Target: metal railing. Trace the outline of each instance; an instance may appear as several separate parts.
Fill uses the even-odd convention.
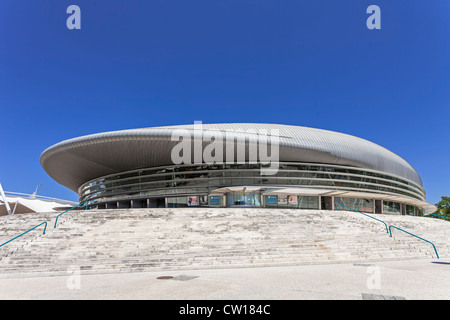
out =
[[[363,215],[378,221],[384,224],[386,228],[386,232],[389,233],[388,228],[388,227],[387,223],[381,220],[364,213],[361,212],[357,210],[350,207],[344,205],[337,202],[334,203],[336,204],[349,209],[353,211],[357,212]]]
[[[432,213],[432,214],[425,215],[425,217],[427,217],[432,216],[436,218],[440,218],[446,220],[450,220],[450,217],[445,216],[437,214]]]
[[[45,235],[45,233],[47,226],[47,221],[46,223],[45,221],[41,223],[32,228],[17,236],[11,239],[0,245],[0,247],[1,247],[14,240],[33,230],[42,225],[45,224],[43,235]],[[89,200],[82,202],[75,206],[63,212],[58,215],[57,216],[55,221],[54,228],[56,228],[56,226],[59,216],[80,206],[86,203],[86,207],[85,210],[87,210],[88,206]]]
[[[32,228],[21,234],[0,245],[0,247],[1,247],[14,240],[35,229],[43,224],[45,224],[44,231],[43,230],[43,235],[45,235],[45,233],[47,226],[47,221],[46,223],[45,221],[41,223]]]
[[[347,206],[341,204],[337,202],[334,203],[336,204],[349,209],[353,211],[357,212],[371,218],[383,223],[386,227],[387,232],[389,233],[390,237],[392,237],[392,233],[391,228],[394,228],[398,230],[408,234],[426,242],[430,243],[433,247],[435,251],[437,257],[439,260],[439,256],[436,248],[434,244],[430,241],[420,237],[407,231],[393,225],[389,225],[389,229],[388,227],[386,223],[386,222],[383,221],[373,217],[367,214],[365,214],[357,210]]]
[[[416,235],[402,229],[393,225],[390,225],[389,228],[390,237],[392,237],[391,227],[406,233],[419,239],[427,242],[431,244],[433,247],[435,251],[437,257],[439,260],[439,256],[437,250],[435,246],[432,242],[422,238]]]
[[[85,200],[87,201],[84,201],[73,207],[63,212],[58,215],[57,216],[55,220],[54,228],[56,228],[56,225],[58,220],[60,216],[84,204],[85,202],[86,204],[86,209],[84,210],[87,210],[88,206],[89,200]]]

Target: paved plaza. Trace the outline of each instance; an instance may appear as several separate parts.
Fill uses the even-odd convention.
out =
[[[198,300],[267,300],[303,300],[307,299],[344,300],[379,299],[404,299],[409,300],[450,299],[450,259],[423,259],[421,260],[387,261],[366,263],[357,263],[250,268],[216,269],[140,272],[105,274],[84,274],[73,268],[64,273],[58,273],[38,276],[10,274],[0,276],[0,299],[145,299],[154,300],[158,299],[169,300],[177,299]]]

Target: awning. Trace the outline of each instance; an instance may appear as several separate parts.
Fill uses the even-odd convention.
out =
[[[397,202],[415,206],[418,207],[426,213],[434,213],[438,208],[434,205],[421,200],[405,196],[394,195],[363,192],[354,191],[336,190],[316,188],[296,188],[294,187],[280,188],[250,186],[234,186],[232,187],[226,187],[214,190],[210,193],[222,194],[227,193],[245,193],[258,192],[264,195],[288,195],[311,196],[332,196],[358,198],[373,199]]]

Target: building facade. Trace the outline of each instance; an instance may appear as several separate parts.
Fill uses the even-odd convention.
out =
[[[233,123],[229,124],[201,124],[134,129],[95,134],[63,141],[45,150],[41,156],[41,164],[48,174],[59,183],[78,193],[80,202],[89,200],[89,206],[97,208],[188,207],[202,206],[217,207],[251,207],[317,209],[327,210],[351,208],[369,213],[420,215],[425,212],[430,213],[436,210],[435,206],[426,202],[426,197],[421,178],[413,167],[398,155],[372,142],[346,134],[304,127],[272,124]]]

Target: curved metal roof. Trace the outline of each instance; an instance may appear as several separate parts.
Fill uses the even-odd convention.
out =
[[[85,182],[106,175],[137,169],[168,165],[173,165],[171,158],[172,148],[180,142],[171,140],[172,133],[177,129],[185,129],[192,134],[193,140],[200,139],[202,133],[194,129],[195,125],[183,125],[135,129],[107,132],[83,136],[63,141],[48,148],[41,155],[41,164],[45,171],[56,181],[74,191]],[[222,124],[203,124],[201,129],[211,131],[218,131],[222,133],[228,132],[227,138],[245,138],[250,141],[259,141],[261,136],[257,134],[265,130],[269,135],[275,131],[279,134],[279,162],[307,162],[350,166],[375,170],[399,176],[422,186],[421,178],[413,167],[402,158],[390,151],[370,141],[346,134],[325,130],[306,127],[273,124],[232,123]],[[204,147],[210,142],[202,142]]]

